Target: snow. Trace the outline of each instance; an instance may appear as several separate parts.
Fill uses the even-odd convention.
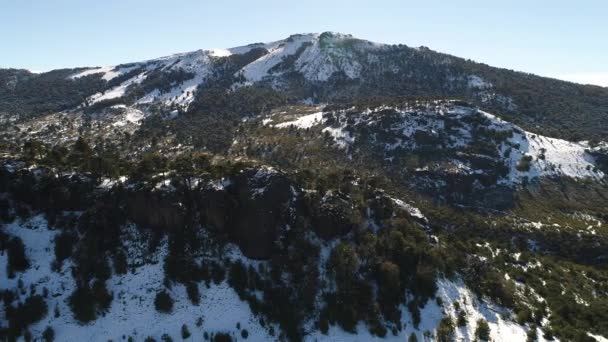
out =
[[[351,132],[346,131],[345,126],[340,127],[327,127],[323,129],[323,132],[328,132],[334,139],[339,148],[345,148],[350,145],[354,144],[355,138],[349,133]]]
[[[591,333],[588,333],[588,335],[596,340],[596,341],[601,342],[608,342],[608,338],[605,337],[600,335],[596,335]]]
[[[267,44],[265,47],[268,51],[268,53],[242,68],[240,72],[250,82],[256,82],[262,80],[264,77],[269,76],[270,69],[280,63],[288,56],[295,54],[302,45],[307,42],[309,43],[313,41],[316,35],[309,34],[311,35],[302,35],[293,37],[292,41],[284,41]]]
[[[118,127],[122,127],[130,123],[133,124],[137,125],[144,119],[145,115],[142,111],[132,108],[127,108],[124,113],[124,117],[117,121],[112,124],[113,126]]]
[[[203,332],[231,332],[235,337],[240,336],[235,324],[240,323],[241,329],[248,329],[250,341],[265,341],[273,339],[251,311],[247,303],[241,301],[236,293],[226,282],[206,288],[203,283],[199,284],[201,295],[201,305],[195,306],[188,300],[185,288],[182,284],[174,284],[169,292],[175,301],[172,314],[163,314],[156,311],[153,304],[156,293],[163,288],[164,273],[162,261],[167,252],[167,242],[165,238],[154,258],[155,262],[148,262],[135,268],[125,275],[113,275],[107,282],[107,288],[113,295],[114,299],[108,312],[89,324],[81,324],[75,321],[66,301],[75,288],[75,283],[71,275],[69,262],[65,262],[60,273],[52,272],[50,265],[54,258],[53,241],[58,231],[49,229],[41,214],[25,222],[15,222],[4,226],[4,231],[11,236],[20,236],[26,247],[26,254],[31,263],[31,267],[23,273],[18,273],[14,279],[9,279],[6,273],[7,253],[0,254],[0,290],[17,288],[17,284],[20,278],[28,291],[32,284],[40,294],[45,286],[49,291],[49,296],[45,300],[48,306],[48,313],[45,318],[29,327],[34,337],[39,337],[48,325],[54,329],[57,341],[75,341],[122,340],[122,335],[131,336],[138,341],[150,336],[159,340],[163,334],[168,334],[175,340],[181,340],[181,326],[186,323],[192,335],[191,340],[203,340]],[[55,307],[59,308],[60,316],[55,319],[54,314]],[[198,319],[202,318],[202,327],[196,327]]]
[[[103,73],[104,75],[114,69],[114,67],[112,66],[107,66],[103,67],[99,67],[87,69],[83,71],[70,76],[69,77],[70,79],[74,79],[86,76]]]
[[[513,148],[509,157],[508,162],[510,169],[509,180],[513,182],[520,182],[523,177],[535,178],[541,176],[565,176],[575,178],[585,178],[600,179],[604,177],[604,173],[599,170],[595,170],[595,159],[585,151],[589,147],[583,143],[577,143],[543,136],[524,131],[523,133],[516,133],[509,140],[512,145],[519,145],[518,149]],[[531,167],[529,171],[518,171],[516,168],[523,155],[532,157]],[[545,159],[539,158],[540,155],[545,155]],[[503,146],[503,151],[509,147]]]
[[[143,104],[155,102],[162,102],[168,105],[175,104],[187,108],[194,99],[196,91],[199,85],[205,81],[211,71],[210,66],[212,62],[212,58],[217,52],[216,50],[210,51],[199,50],[197,51],[174,55],[155,60],[154,61],[162,66],[163,70],[172,70],[181,69],[187,72],[193,73],[194,77],[179,84],[174,87],[167,92],[162,94],[156,89],[142,97],[136,103]]]
[[[361,111],[350,109],[342,110],[326,114],[336,119],[330,126],[322,113],[307,114],[273,126],[280,128],[294,127],[300,129],[323,125],[322,131],[331,135],[339,148],[345,148],[355,143],[356,137],[352,132],[359,132],[356,127],[367,126],[363,130],[372,132],[370,136],[371,143],[377,143],[384,147],[385,160],[394,161],[395,154],[404,149],[411,150],[418,148],[414,135],[419,131],[426,132],[439,140],[444,138],[445,145],[454,151],[457,155],[475,143],[474,127],[464,119],[469,116],[480,115],[489,120],[483,124],[488,129],[506,133],[505,140],[496,142],[499,161],[505,163],[510,172],[498,183],[509,185],[520,184],[527,180],[542,177],[568,177],[581,179],[586,178],[597,180],[604,178],[604,173],[595,166],[595,158],[588,152],[590,148],[587,142],[573,142],[544,136],[525,131],[519,127],[496,116],[473,107],[453,105],[449,102],[437,102],[422,109],[409,107],[397,108],[382,106]],[[451,162],[450,172],[469,174],[478,174],[485,171],[473,167],[455,157]],[[532,157],[529,171],[520,171],[516,169],[523,155]],[[384,126],[383,117],[388,109],[391,113],[390,126]],[[459,125],[450,125],[450,132],[446,126],[447,120],[460,121]],[[274,121],[274,117],[264,119],[263,124],[268,125]],[[377,140],[380,134],[382,140]]]
[[[229,49],[211,49],[210,51],[209,49],[210,56],[217,57],[225,57],[229,56],[233,54]]]
[[[260,44],[244,47],[229,49],[231,53],[243,53],[254,47],[262,47],[270,51],[265,55],[247,65],[239,71],[246,79],[248,83],[260,81],[268,76],[272,76],[270,69],[280,63],[286,58],[295,54],[304,44],[309,44],[297,58],[294,64],[295,70],[301,72],[308,81],[327,81],[334,73],[342,71],[348,78],[353,79],[359,77],[363,67],[357,60],[360,53],[364,54],[366,60],[374,60],[372,52],[376,49],[383,48],[383,44],[373,43],[361,40],[353,40],[352,36],[335,33],[328,33],[326,34],[308,34],[294,35],[285,40],[264,44]],[[348,44],[355,44],[357,49],[350,49]]]
[[[323,123],[323,112],[319,112],[311,114],[302,116],[295,120],[291,121],[283,122],[274,126],[280,128],[287,128],[293,126],[299,129],[307,129],[319,124]],[[265,125],[269,122],[263,121],[263,124]]]
[[[306,79],[314,81],[326,81],[336,72],[343,71],[347,77],[353,79],[359,77],[362,68],[361,64],[357,62],[352,52],[337,47],[331,43],[327,46],[322,46],[318,42],[305,50],[295,63],[296,69],[302,73]]]
[[[391,196],[391,199],[395,204],[396,205],[404,209],[413,217],[419,218],[424,220],[425,222],[427,219],[418,208],[415,207],[410,204],[403,201],[399,199],[393,198]]]
[[[116,77],[135,69],[139,66],[137,64],[132,66],[126,67],[120,67],[108,66],[95,68],[91,68],[76,74],[69,76],[70,79],[75,79],[86,76],[91,75],[103,73],[102,80],[109,81]]]
[[[470,75],[468,78],[468,84],[469,88],[485,89],[493,87],[492,83],[486,81],[482,78],[476,75]]]
[[[88,99],[90,103],[94,103],[106,100],[113,99],[121,97],[125,95],[127,89],[132,85],[141,83],[146,77],[145,72],[135,76],[123,82],[119,85],[107,90],[102,93],[98,93],[93,95]]]
[[[453,303],[457,301],[461,309],[465,311],[467,319],[467,326],[455,328],[455,341],[474,341],[478,319],[486,320],[490,328],[490,334],[492,341],[499,342],[525,341],[527,329],[509,320],[505,320],[503,316],[509,315],[509,311],[502,307],[481,302],[477,298],[460,280],[453,280],[441,279],[437,283],[438,287],[437,296],[443,300],[443,307],[439,306],[436,301],[430,300],[421,310],[421,321],[417,329],[413,326],[411,315],[407,309],[401,305],[402,317],[402,322],[405,322],[405,328],[395,336],[389,331],[385,338],[380,338],[371,334],[363,323],[359,322],[356,335],[343,331],[339,326],[331,326],[326,336],[318,331],[314,331],[306,337],[305,341],[406,341],[413,332],[420,341],[427,341],[424,336],[425,330],[434,334],[439,323],[446,314],[451,316],[456,324],[457,311]],[[539,332],[539,341],[545,341]]]

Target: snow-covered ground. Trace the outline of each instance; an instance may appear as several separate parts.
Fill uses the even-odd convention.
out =
[[[363,68],[357,59],[362,52],[367,60],[373,60],[373,51],[385,45],[354,39],[350,36],[336,33],[306,34],[294,35],[286,39],[268,43],[261,43],[225,49],[200,50],[172,55],[142,62],[132,63],[127,66],[112,66],[89,68],[69,76],[70,79],[100,74],[103,80],[108,81],[132,71],[141,68],[142,72],[103,92],[91,96],[87,102],[92,103],[122,97],[129,86],[140,83],[147,78],[149,71],[159,68],[165,71],[181,69],[193,73],[194,77],[174,86],[170,91],[163,93],[155,90],[138,99],[136,103],[141,104],[159,102],[187,107],[192,101],[199,85],[205,83],[212,69],[211,64],[214,59],[221,58],[236,54],[244,54],[254,48],[263,48],[269,52],[242,67],[235,75],[242,75],[245,79],[244,85],[260,81],[267,77],[282,74],[272,68],[290,58],[294,58],[293,70],[301,72],[309,81],[326,81],[333,73],[342,72],[349,78],[357,78]],[[348,47],[356,45],[356,52]],[[300,56],[295,56],[297,52],[301,52]]]
[[[465,148],[474,143],[473,128],[463,120],[470,115],[480,115],[488,119],[487,128],[503,132],[512,132],[511,136],[497,146],[499,152],[509,170],[508,175],[499,182],[506,184],[520,184],[526,179],[563,176],[574,178],[589,178],[598,180],[604,178],[604,173],[596,167],[594,157],[588,153],[589,147],[586,142],[573,142],[544,136],[525,131],[519,127],[496,116],[470,107],[452,106],[443,104],[420,111],[409,108],[391,108],[383,107],[371,109],[358,113],[340,112],[336,114],[337,122],[327,126],[327,119],[320,113],[302,115],[293,120],[282,122],[273,126],[279,128],[289,128],[306,129],[316,126],[322,126],[322,131],[330,134],[338,147],[343,148],[353,144],[357,138],[347,128],[359,125],[367,125],[380,134],[388,134],[394,138],[393,142],[385,144],[385,151],[390,152],[399,149],[416,149],[415,133],[422,131],[438,138],[446,130],[444,118],[448,117],[461,121],[463,125],[443,136],[448,147],[456,149]],[[400,119],[388,127],[378,125],[382,111],[394,109]],[[529,171],[518,170],[518,165],[524,156],[531,157]],[[478,172],[455,160],[457,168],[469,172]],[[262,122],[266,125],[272,125],[274,118],[267,118]],[[376,136],[372,135],[370,143],[374,143]]]
[[[411,334],[416,334],[418,341],[433,341],[436,329],[443,317],[449,314],[456,325],[458,311],[453,303],[458,302],[459,307],[466,313],[467,323],[464,327],[455,327],[455,341],[475,341],[475,333],[478,319],[484,319],[490,327],[490,334],[492,341],[501,342],[526,341],[527,328],[519,325],[509,320],[505,320],[503,316],[508,314],[508,310],[499,306],[480,302],[474,294],[460,281],[442,280],[438,281],[438,290],[437,295],[443,302],[442,306],[438,305],[436,301],[429,301],[421,311],[421,321],[418,328],[414,327],[411,315],[405,306],[401,306],[402,316],[402,321],[406,323],[405,328],[395,335],[388,331],[386,338],[380,338],[371,334],[363,323],[359,323],[356,334],[349,333],[336,326],[331,326],[326,336],[317,330],[307,337],[307,341],[333,341],[337,342],[348,341],[407,341]],[[540,330],[538,331],[539,341],[545,341]],[[429,339],[425,337],[425,333],[433,335]]]
[[[519,149],[513,149],[509,157],[508,161],[511,171],[509,177],[511,181],[517,181],[526,176],[530,178],[534,178],[540,176],[565,176],[575,178],[585,178],[600,179],[604,176],[603,172],[599,170],[595,170],[595,162],[593,157],[586,152],[588,146],[584,143],[569,142],[564,140],[546,137],[528,132],[523,132],[523,134],[516,132],[510,140],[511,143],[519,146]],[[524,155],[532,157],[530,170],[522,172],[517,170],[517,165]]]
[[[288,127],[293,126],[299,129],[306,129],[315,126],[315,125],[323,123],[323,114],[324,113],[320,112],[315,113],[298,117],[296,120],[284,122],[274,125],[275,127],[280,128],[284,128]],[[265,122],[269,124],[269,121]]]
[[[49,325],[54,329],[57,341],[94,341],[121,340],[130,335],[138,342],[149,336],[159,339],[166,334],[177,340],[181,340],[181,327],[185,324],[192,336],[188,340],[199,341],[204,339],[204,333],[229,332],[240,341],[240,329],[246,329],[249,334],[248,341],[268,341],[276,339],[260,323],[247,304],[239,299],[235,291],[224,282],[207,287],[200,282],[201,301],[199,305],[192,304],[188,299],[185,287],[175,283],[168,291],[175,302],[171,314],[160,313],[154,309],[154,297],[158,291],[165,289],[163,263],[167,250],[167,240],[163,241],[155,254],[143,257],[148,248],[135,226],[125,229],[121,239],[125,245],[131,261],[135,262],[125,275],[113,275],[107,282],[107,287],[114,297],[109,310],[89,324],[79,324],[73,317],[68,305],[68,298],[76,286],[70,271],[72,264],[66,260],[59,272],[53,271],[50,265],[54,258],[54,239],[59,232],[49,228],[43,216],[39,215],[22,222],[18,220],[1,228],[7,235],[20,237],[26,247],[26,254],[31,263],[31,268],[10,280],[6,272],[7,253],[0,254],[0,290],[18,288],[19,281],[23,283],[24,293],[19,293],[19,301],[23,300],[33,287],[37,294],[48,290],[48,295],[45,299],[48,305],[48,315],[28,328],[36,339]],[[337,326],[331,326],[327,334],[310,328],[305,341],[405,341],[414,333],[420,342],[432,340],[440,321],[449,315],[455,323],[460,309],[466,313],[467,325],[455,329],[454,335],[457,341],[473,341],[479,318],[488,322],[492,341],[525,341],[528,328],[513,322],[511,312],[500,306],[481,301],[459,280],[439,279],[437,296],[443,302],[440,306],[436,300],[430,300],[421,310],[421,321],[418,327],[414,327],[411,315],[405,306],[401,305],[403,329],[394,336],[390,330],[385,338],[373,336],[362,321],[358,326],[356,335],[346,332]],[[229,246],[224,257],[257,267],[261,261],[248,260],[235,246]],[[0,313],[0,325],[6,325],[3,309]],[[605,337],[589,334],[599,341],[606,341]],[[544,341],[542,332],[538,330],[539,341]],[[330,248],[324,247],[326,260]],[[56,309],[59,315],[55,317]]]
[[[0,254],[0,290],[18,288],[18,282],[22,281],[28,294],[31,285],[35,288],[36,293],[43,293],[44,287],[50,292],[45,300],[48,306],[48,312],[45,318],[29,327],[30,331],[35,338],[40,337],[46,326],[51,326],[55,332],[56,341],[93,341],[122,340],[124,336],[131,336],[138,342],[149,336],[155,337],[158,341],[162,335],[167,334],[175,340],[181,340],[181,327],[185,323],[192,335],[189,340],[202,342],[204,333],[228,332],[240,339],[240,330],[236,328],[237,324],[248,331],[250,341],[267,341],[273,339],[252,313],[247,303],[241,301],[235,291],[224,282],[218,285],[213,284],[208,288],[202,283],[198,285],[201,295],[201,304],[193,305],[189,300],[184,286],[180,284],[173,285],[169,292],[175,302],[171,314],[158,313],[154,306],[154,299],[157,292],[163,289],[164,271],[162,261],[167,249],[165,242],[160,248],[152,263],[146,263],[123,275],[114,275],[107,281],[107,288],[113,295],[113,300],[109,311],[89,324],[80,324],[73,317],[68,305],[68,298],[76,286],[70,271],[71,263],[65,261],[60,273],[53,272],[50,265],[54,258],[54,238],[60,231],[49,229],[45,219],[41,216],[36,216],[25,222],[15,222],[4,226],[4,231],[11,236],[19,236],[26,247],[26,254],[31,263],[31,268],[11,279],[7,278],[7,253]],[[6,326],[6,321],[1,312],[0,317],[0,326]],[[55,317],[55,307],[59,312],[59,317]],[[22,300],[27,296],[21,295]]]

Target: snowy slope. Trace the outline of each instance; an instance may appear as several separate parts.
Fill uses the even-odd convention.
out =
[[[203,283],[198,285],[202,295],[200,305],[194,305],[188,300],[185,287],[175,283],[169,291],[175,302],[172,314],[163,314],[156,311],[153,304],[156,293],[163,288],[164,271],[162,261],[167,252],[166,239],[160,246],[157,253],[140,266],[134,267],[125,275],[114,275],[107,281],[107,287],[114,297],[109,311],[91,323],[83,325],[75,321],[67,304],[68,297],[76,286],[70,272],[71,263],[65,262],[60,273],[52,271],[50,265],[53,259],[53,240],[59,231],[49,229],[45,220],[41,215],[24,222],[15,222],[4,227],[6,234],[20,237],[26,247],[26,253],[32,264],[31,268],[10,280],[6,274],[7,254],[0,254],[0,290],[16,288],[21,280],[26,288],[34,287],[37,293],[42,293],[44,287],[50,291],[46,299],[49,309],[47,316],[29,328],[35,338],[48,326],[53,327],[58,341],[92,341],[121,340],[123,335],[133,337],[138,341],[150,336],[160,339],[166,333],[175,340],[181,340],[181,326],[185,323],[192,334],[191,340],[203,340],[203,332],[231,332],[235,337],[239,336],[238,324],[249,332],[248,341],[268,341],[274,339],[252,313],[247,303],[240,300],[234,290],[224,282],[207,288]],[[326,336],[315,330],[305,337],[305,341],[404,341],[413,333],[417,335],[419,341],[423,341],[425,332],[433,333],[444,315],[449,315],[456,319],[457,312],[453,303],[458,302],[467,315],[468,325],[456,329],[457,340],[472,341],[478,319],[482,318],[488,321],[493,341],[524,341],[527,328],[501,318],[509,312],[502,307],[481,302],[476,297],[461,281],[444,280],[439,280],[437,296],[444,302],[442,308],[434,301],[429,301],[421,311],[421,322],[418,328],[414,328],[409,311],[402,305],[402,321],[406,322],[406,327],[395,336],[390,333],[383,339],[371,335],[363,323],[359,323],[357,335],[348,333],[333,325]],[[131,256],[140,262],[137,250],[146,248],[135,243],[132,236],[124,239]],[[226,254],[233,259],[238,259],[248,264],[254,264],[234,248]],[[55,307],[59,312],[59,317],[54,316]],[[137,234],[137,229],[133,229],[131,234]]]
[[[528,328],[508,320],[503,319],[503,315],[508,315],[509,311],[501,306],[480,302],[474,294],[460,281],[452,281],[444,279],[438,281],[438,290],[437,295],[444,303],[440,306],[434,301],[429,301],[421,310],[421,321],[417,329],[413,326],[411,314],[405,307],[401,306],[402,316],[402,321],[406,322],[406,327],[396,335],[392,335],[390,331],[384,339],[373,335],[369,332],[362,322],[358,325],[356,334],[351,334],[336,326],[330,327],[328,334],[324,335],[319,332],[315,332],[309,336],[308,341],[330,341],[334,342],[351,341],[407,341],[411,334],[416,335],[418,341],[429,341],[425,337],[425,332],[434,335],[441,319],[447,315],[451,316],[455,323],[458,312],[453,303],[458,302],[461,309],[465,311],[468,323],[463,327],[456,327],[455,334],[455,341],[474,341],[478,319],[486,320],[490,328],[490,334],[492,341],[499,342],[525,341]],[[538,333],[539,341],[545,341],[539,328]]]
[[[443,139],[442,143],[447,147],[456,151],[465,151],[475,143],[474,137],[475,131],[468,121],[471,117],[478,116],[486,118],[488,122],[483,124],[486,129],[511,134],[508,138],[495,147],[509,171],[507,176],[499,181],[505,184],[520,184],[526,180],[542,177],[564,177],[599,180],[604,178],[604,173],[596,167],[595,159],[588,151],[590,146],[585,142],[572,142],[560,139],[551,138],[525,131],[520,127],[476,108],[453,105],[448,102],[438,102],[424,109],[405,108],[395,108],[383,106],[362,111],[343,110],[333,114],[336,120],[330,125],[322,112],[302,115],[292,120],[273,124],[276,117],[264,118],[264,123],[279,128],[287,128],[308,129],[316,126],[333,137],[337,147],[342,148],[353,145],[357,141],[356,132],[361,127],[374,132],[371,140],[360,141],[361,144],[378,144],[376,135],[384,135],[393,138],[392,142],[383,144],[387,155],[397,150],[414,150],[418,148],[415,137],[416,132],[426,132],[435,137]],[[391,111],[399,118],[388,127],[381,124],[386,110]],[[459,121],[462,125],[456,130],[446,131],[446,119]],[[523,156],[531,157],[529,171],[517,169]],[[461,172],[475,173],[479,171],[454,160]]]
[[[247,303],[241,301],[235,291],[224,282],[218,285],[211,284],[210,289],[199,283],[201,302],[200,306],[193,305],[188,299],[184,285],[175,284],[169,292],[175,301],[172,314],[164,314],[157,312],[154,307],[154,297],[159,290],[163,289],[164,272],[162,260],[167,252],[166,240],[149,262],[135,268],[124,275],[114,275],[107,281],[107,286],[114,298],[108,312],[89,324],[80,324],[73,317],[67,303],[69,296],[75,288],[75,283],[70,271],[71,263],[65,261],[60,273],[53,272],[50,265],[54,258],[54,238],[60,231],[49,229],[46,220],[40,215],[25,222],[15,222],[4,226],[4,231],[11,236],[19,236],[23,241],[31,266],[27,271],[20,273],[13,279],[9,279],[6,272],[7,258],[6,253],[0,254],[0,290],[18,288],[18,281],[23,281],[24,288],[29,290],[32,285],[38,293],[42,293],[44,288],[49,289],[49,296],[45,300],[48,306],[48,314],[40,321],[28,328],[35,338],[40,336],[47,326],[54,328],[56,341],[92,341],[123,340],[122,336],[132,336],[138,342],[151,335],[159,341],[162,335],[167,334],[175,340],[181,340],[181,325],[186,324],[192,335],[191,340],[203,341],[203,333],[228,332],[240,337],[240,331],[235,327],[239,322],[241,329],[248,329],[250,341],[265,341],[272,340],[266,329],[261,326],[257,317],[253,315]],[[4,326],[7,322],[0,311],[0,326]],[[55,307],[59,310],[59,317],[54,316]],[[199,317],[203,324],[198,327]],[[21,299],[27,297],[21,294]]]
[[[165,71],[180,70],[193,73],[194,77],[177,85],[168,92],[162,93],[157,89],[136,100],[136,104],[162,103],[168,105],[173,104],[186,108],[192,101],[199,85],[204,84],[209,75],[213,72],[212,60],[238,54],[244,54],[255,48],[264,48],[267,53],[241,68],[235,75],[244,77],[245,83],[236,85],[250,84],[280,75],[284,72],[272,69],[290,58],[295,58],[293,65],[288,65],[286,70],[300,72],[308,81],[327,81],[334,73],[343,72],[348,78],[358,78],[362,69],[361,61],[371,59],[370,55],[377,49],[381,49],[385,45],[355,39],[348,35],[327,32],[322,34],[304,34],[292,35],[286,39],[268,43],[260,43],[225,49],[200,50],[172,55],[151,60],[128,64],[127,66],[110,66],[86,69],[70,76],[70,79],[99,74],[102,80],[109,81],[141,67],[142,71],[119,84],[102,92],[93,95],[88,100],[89,104],[124,96],[129,86],[140,83],[146,79],[150,71],[157,69]]]

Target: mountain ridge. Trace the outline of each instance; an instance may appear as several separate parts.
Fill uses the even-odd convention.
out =
[[[608,88],[582,85],[486,65],[424,48],[411,48],[404,45],[387,45],[358,39],[344,34],[326,32],[319,34],[300,34],[269,43],[256,43],[228,49],[197,50],[139,62],[128,63],[110,67],[54,70],[43,74],[33,74],[6,69],[0,70],[0,114],[11,112],[26,117],[54,111],[85,109],[90,112],[115,104],[124,104],[135,107],[161,105],[168,111],[176,109],[187,112],[198,112],[197,106],[207,95],[200,91],[206,89],[233,94],[243,87],[263,88],[291,103],[347,103],[355,99],[406,96],[462,99],[495,113],[532,131],[542,128],[545,135],[571,140],[606,139],[608,123]]]

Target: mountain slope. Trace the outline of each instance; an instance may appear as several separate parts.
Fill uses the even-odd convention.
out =
[[[404,341],[602,341],[608,334],[608,142],[606,136],[608,89],[573,84],[486,66],[422,48],[373,43],[339,33],[294,35],[279,41],[225,49],[201,50],[117,66],[59,70],[37,75],[23,70],[0,70],[0,340],[86,340],[169,341],[173,340],[250,341]]]
[[[432,51],[426,48],[412,48],[402,45],[386,45],[360,40],[348,35],[327,32],[320,34],[293,35],[286,39],[266,44],[259,43],[230,49],[202,50],[141,62],[109,67],[87,69],[69,74],[55,71],[38,75],[30,74],[24,79],[16,76],[14,71],[5,71],[0,92],[0,113],[10,108],[21,115],[36,115],[49,109],[60,110],[75,108],[82,103],[86,106],[98,104],[97,108],[120,103],[135,106],[158,104],[171,108],[201,112],[190,106],[212,82],[215,89],[220,78],[224,83],[223,91],[231,91],[245,85],[266,86],[289,98],[290,102],[351,102],[355,99],[403,96],[434,97],[454,97],[469,101],[521,125],[532,133],[540,128],[551,137],[579,140],[583,138],[605,140],[608,129],[608,89],[594,86],[585,86],[492,67]],[[79,101],[39,109],[26,103],[39,100],[19,89],[33,87],[37,82],[59,82],[62,88],[77,87]],[[66,94],[57,92],[56,96],[66,99]],[[54,78],[59,74],[66,78]]]

